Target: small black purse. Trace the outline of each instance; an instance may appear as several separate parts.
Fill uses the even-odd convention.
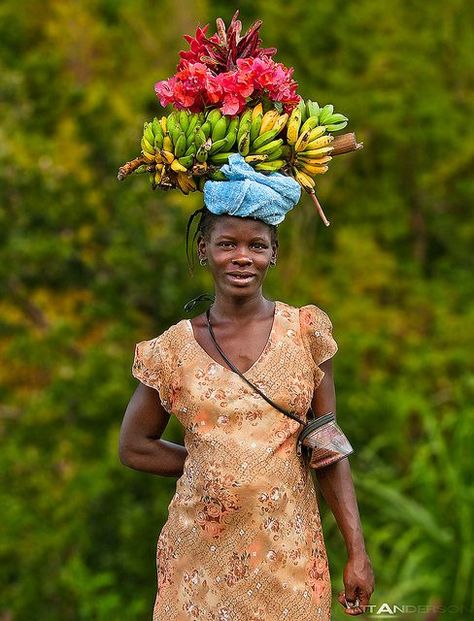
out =
[[[353,453],[353,449],[345,435],[337,424],[334,413],[330,412],[321,416],[315,416],[311,407],[308,411],[308,416],[311,420],[307,422],[274,402],[240,372],[238,368],[229,360],[217,342],[210,320],[210,312],[208,308],[206,314],[209,333],[217,349],[232,371],[239,375],[243,380],[269,404],[282,413],[300,423],[303,427],[298,436],[296,446],[296,452],[299,457],[303,454],[303,458],[311,468],[316,469],[324,467],[334,463]]]

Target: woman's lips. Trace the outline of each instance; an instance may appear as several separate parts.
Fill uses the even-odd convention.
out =
[[[232,273],[227,273],[227,277],[232,283],[240,285],[248,284],[254,277],[255,279],[255,274],[250,273],[246,272],[230,272]]]

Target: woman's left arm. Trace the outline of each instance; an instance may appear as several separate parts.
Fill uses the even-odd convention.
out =
[[[316,470],[316,476],[322,493],[333,514],[345,541],[348,557],[343,576],[345,591],[340,593],[338,597],[339,602],[344,606],[347,614],[357,615],[365,612],[370,598],[374,590],[374,577],[370,560],[366,552],[354,486],[348,458],[344,458],[338,462]],[[314,394],[312,407],[316,416],[322,415],[329,412],[336,414],[336,399],[332,365],[332,358],[320,364],[320,368],[325,374]],[[350,606],[345,607],[345,599]]]

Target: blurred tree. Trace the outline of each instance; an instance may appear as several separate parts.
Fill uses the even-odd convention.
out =
[[[186,218],[202,203],[201,195],[153,194],[143,178],[115,181],[117,167],[138,153],[142,123],[160,111],[153,92],[154,83],[173,74],[184,34],[220,15],[229,21],[234,3],[106,0],[25,2],[4,1],[0,9],[0,242],[0,350],[5,362],[0,368],[1,500],[3,529],[0,538],[0,619],[49,621],[134,621],[149,616],[155,592],[154,548],[176,481],[129,471],[117,461],[117,438],[123,412],[135,383],[130,374],[134,342],[157,335],[182,316],[182,303],[211,285],[201,269],[188,279],[183,243]],[[278,47],[277,59],[294,67],[301,94],[346,113],[365,150],[336,160],[318,184],[318,194],[332,225],[325,229],[306,197],[282,226],[279,268],[269,275],[268,294],[294,304],[314,302],[330,313],[340,349],[335,361],[339,416],[354,444],[353,465],[366,537],[376,576],[374,601],[426,605],[438,597],[445,606],[454,605],[453,620],[469,619],[473,610],[472,517],[472,356],[473,289],[471,271],[473,180],[468,173],[472,164],[472,70],[471,5],[461,0],[422,2],[265,2],[239,2],[245,28],[261,17],[264,43]],[[335,594],[341,589],[344,550],[334,521],[322,503]],[[181,430],[173,418],[165,436],[180,442]],[[335,604],[335,619],[346,618]]]

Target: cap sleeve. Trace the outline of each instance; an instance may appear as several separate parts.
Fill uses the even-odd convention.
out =
[[[168,367],[169,363],[166,356],[163,353],[159,337],[157,337],[151,340],[138,342],[135,346],[134,358],[131,371],[134,377],[144,384],[158,391],[162,405],[168,412],[170,411]]]
[[[324,376],[324,372],[319,367],[319,365],[334,356],[338,350],[338,346],[332,334],[332,323],[328,315],[321,309],[314,305],[308,305],[300,308],[300,324],[303,341],[313,360],[316,366],[315,371],[315,384],[318,385]]]

